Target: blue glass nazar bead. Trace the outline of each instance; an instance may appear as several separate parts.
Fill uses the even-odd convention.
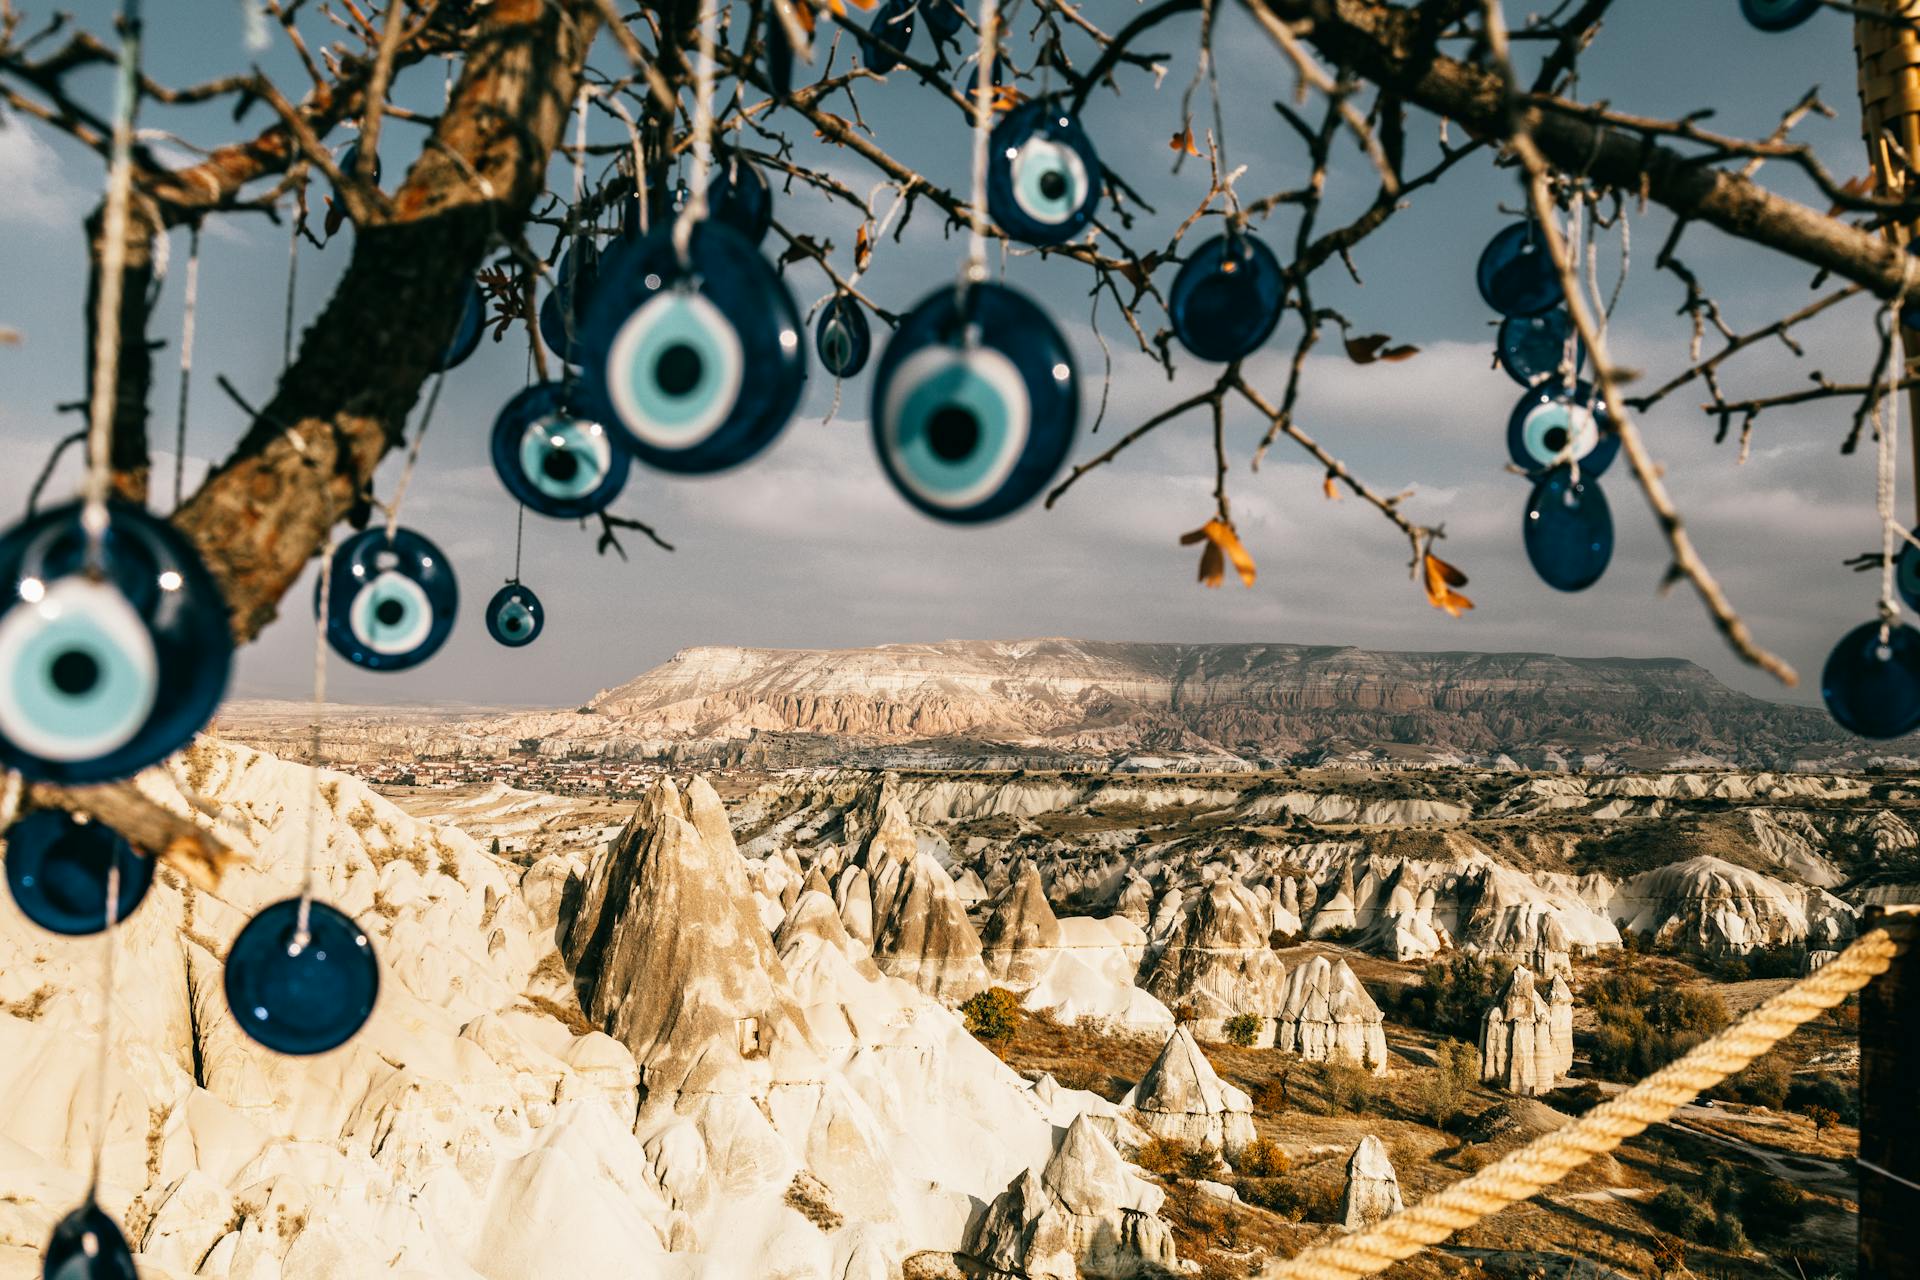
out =
[[[1535,315],[1553,308],[1563,300],[1558,275],[1538,225],[1530,219],[1510,224],[1490,240],[1477,263],[1476,278],[1479,290],[1487,304],[1503,315]]]
[[[572,408],[569,388],[561,382],[538,383],[517,394],[499,413],[492,432],[491,452],[496,471],[509,492],[532,510],[558,518],[577,518],[603,511],[619,494],[631,469],[628,456],[602,424]]]
[[[1562,451],[1570,451],[1572,461],[1578,461],[1582,478],[1596,478],[1605,472],[1619,452],[1620,440],[1603,403],[1597,400],[1591,384],[1579,381],[1571,392],[1556,381],[1546,381],[1522,394],[1511,414],[1508,426],[1508,448],[1513,462],[1530,473],[1539,473],[1559,464]]]
[[[1266,341],[1279,321],[1285,285],[1277,259],[1259,238],[1243,230],[1231,230],[1201,245],[1182,265],[1169,294],[1169,314],[1176,336],[1188,350],[1201,359],[1226,363],[1245,356]]]
[[[316,580],[315,611],[326,610],[328,644],[345,659],[369,670],[399,671],[419,664],[437,652],[451,632],[458,606],[457,582],[450,562],[435,544],[414,531],[399,527],[390,541],[383,527],[373,527],[348,539],[337,548],[330,567],[327,599],[321,600]]]
[[[1573,482],[1568,468],[1562,466],[1548,472],[1538,480],[1528,502],[1523,523],[1523,541],[1529,560],[1538,575],[1554,589],[1570,592],[1586,589],[1602,576],[1610,561],[1614,544],[1614,532],[1608,505],[1597,482]]]
[[[486,610],[486,623],[490,634],[498,643],[511,648],[523,647],[537,638],[544,626],[544,608],[537,596],[531,589],[516,581],[501,587],[490,600]]]
[[[1763,31],[1778,32],[1796,27],[1817,13],[1822,6],[1822,0],[1740,0],[1741,11],[1751,25]]]
[[[45,1251],[42,1267],[43,1280],[139,1280],[130,1249],[120,1228],[90,1196],[87,1202],[65,1215],[56,1225]]]
[[[301,932],[301,898],[289,898],[268,906],[252,919],[233,942],[226,964],[224,984],[230,1011],[243,1031],[265,1047],[290,1055],[318,1054],[340,1046],[353,1036],[371,1015],[379,988],[378,964],[367,936],[349,916],[322,902],[308,900],[305,932]]]
[[[25,916],[49,931],[70,936],[89,935],[107,928],[106,900],[110,871],[119,870],[114,915],[116,922],[125,921],[144,899],[154,878],[154,860],[135,851],[117,831],[98,820],[83,822],[64,810],[42,809],[23,816],[6,831],[6,874],[12,897]]]
[[[1832,717],[1845,728],[1864,737],[1882,739],[1902,736],[1920,728],[1920,633],[1904,624],[1875,621],[1863,624],[1846,634],[1833,649],[1822,672],[1822,697]]]
[[[1575,335],[1572,319],[1564,307],[1557,307],[1533,316],[1507,316],[1499,327],[1496,343],[1496,354],[1502,368],[1518,383],[1526,387],[1547,378],[1559,379],[1570,341],[1572,346],[1572,368],[1576,374],[1584,363],[1584,346]]]
[[[870,325],[860,304],[849,295],[841,294],[831,299],[823,308],[816,324],[816,351],[825,369],[836,378],[854,377],[863,369],[870,355],[872,342]]]

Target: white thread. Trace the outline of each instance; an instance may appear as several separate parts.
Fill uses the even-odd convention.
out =
[[[318,811],[322,752],[322,725],[326,695],[327,630],[330,611],[331,571],[335,548],[334,540],[330,536],[321,554],[318,598],[321,604],[316,617],[312,716],[310,728],[310,744],[307,837],[295,934],[303,946],[309,932],[310,908],[315,884],[320,827]]]
[[[389,506],[386,528],[386,540],[391,543],[398,529],[402,505],[421,452],[422,446],[447,372],[443,369],[436,375],[401,474],[396,484],[393,500]]]
[[[110,1045],[113,1021],[112,1010],[115,976],[117,908],[120,885],[119,841],[115,836],[106,879],[106,920],[103,939],[102,982],[102,1008],[99,1023],[100,1042],[96,1064],[95,1094],[93,1111],[94,1123],[90,1180],[87,1197],[90,1204],[96,1197],[100,1180],[106,1130],[108,1126],[110,1099],[107,1080],[110,1063]]]
[[[180,386],[177,409],[176,440],[173,505],[177,511],[183,499],[185,450],[197,303],[200,239],[200,224],[197,220],[190,229],[190,248],[184,288],[180,367]]]
[[[971,171],[970,244],[962,283],[980,282],[987,278],[987,241],[989,224],[986,205],[989,146],[995,96],[994,76],[998,55],[998,0],[983,0],[980,23],[980,36],[974,95],[974,128]]]
[[[675,251],[684,267],[687,263],[693,225],[707,216],[707,188],[710,175],[715,75],[714,47],[716,40],[717,8],[709,4],[703,7],[698,34],[692,152],[688,199],[675,221],[672,234]]]

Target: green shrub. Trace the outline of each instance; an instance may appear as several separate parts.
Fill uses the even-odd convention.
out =
[[[1259,1036],[1262,1026],[1262,1019],[1257,1015],[1250,1013],[1242,1013],[1227,1019],[1223,1026],[1223,1034],[1228,1043],[1243,1048],[1252,1047]]]
[[[1679,1186],[1668,1185],[1648,1204],[1646,1214],[1649,1220],[1662,1230],[1687,1240],[1701,1241],[1712,1227],[1715,1219],[1713,1212],[1697,1198]]]
[[[1342,1058],[1321,1064],[1319,1074],[1323,1092],[1330,1114],[1357,1113],[1367,1111],[1372,1103],[1375,1087],[1375,1080],[1371,1073],[1348,1059]]]
[[[1790,1086],[1785,1104],[1789,1110],[1797,1111],[1812,1117],[1816,1108],[1830,1113],[1835,1120],[1856,1123],[1858,1116],[1858,1092],[1831,1075],[1820,1075],[1809,1081],[1796,1081]]]
[[[1018,1000],[1014,993],[1003,988],[994,987],[978,993],[961,1004],[960,1011],[966,1029],[977,1038],[989,1044],[1004,1044],[1012,1041],[1017,1033],[1020,1017]]]
[[[1749,1183],[1741,1199],[1739,1212],[1741,1220],[1750,1234],[1761,1236],[1780,1236],[1788,1234],[1802,1223],[1808,1214],[1805,1194],[1784,1179],[1768,1175],[1759,1175]]]
[[[1444,960],[1427,965],[1423,986],[1407,994],[1402,1005],[1409,1019],[1433,1031],[1465,1039],[1477,1038],[1482,1015],[1511,976],[1514,964],[1504,961],[1492,961],[1464,953],[1454,953]]]
[[[1590,1043],[1590,1058],[1597,1074],[1611,1079],[1636,1080],[1659,1070],[1729,1023],[1730,1017],[1720,997],[1704,988],[1659,986],[1631,972],[1613,972],[1594,983],[1588,993],[1597,1021]]]
[[[1436,1047],[1436,1069],[1423,1079],[1420,1090],[1420,1100],[1428,1118],[1433,1125],[1444,1129],[1459,1115],[1470,1092],[1479,1083],[1481,1063],[1477,1047],[1462,1041],[1446,1039]]]

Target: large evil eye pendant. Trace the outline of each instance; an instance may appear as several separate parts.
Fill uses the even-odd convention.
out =
[[[856,376],[864,367],[870,355],[872,342],[869,323],[859,303],[849,295],[839,294],[826,304],[818,318],[816,330],[816,351],[825,369],[837,379]]]
[[[368,938],[352,919],[323,902],[293,898],[274,903],[253,918],[234,941],[227,960],[224,983],[230,1011],[244,1032],[267,1048],[289,1055],[317,1054],[340,1046],[362,1027],[372,1012],[379,987],[378,965]]]
[[[485,298],[477,280],[468,280],[462,310],[453,335],[435,367],[439,371],[449,370],[463,363],[472,356],[477,349],[484,329],[485,311]]]
[[[77,502],[31,517],[0,538],[0,582],[6,605],[0,613],[0,761],[35,781],[75,784],[123,779],[181,749],[206,724],[224,692],[233,655],[229,616],[224,599],[197,554],[173,526],[131,506],[113,501],[100,545],[99,575],[88,568],[88,538]]]
[[[988,201],[991,220],[1016,238],[1033,244],[1055,244],[1071,238],[1088,224],[1100,195],[1102,171],[1093,146],[1074,118],[1057,105],[1037,102],[1013,110],[993,129],[989,144]]]
[[[590,234],[578,237],[561,259],[555,271],[555,283],[541,304],[538,320],[541,335],[547,346],[570,364],[578,365],[580,338],[587,301],[591,296],[598,269],[598,244]]]
[[[1529,386],[1549,377],[1559,379],[1571,346],[1572,368],[1576,375],[1584,363],[1584,347],[1575,334],[1570,315],[1564,307],[1557,307],[1535,316],[1508,316],[1500,323],[1495,352],[1501,366],[1518,384]]]
[[[19,819],[5,832],[7,880],[15,903],[28,918],[51,932],[73,936],[98,933],[107,927],[107,892],[111,874],[117,870],[114,919],[123,922],[144,899],[154,877],[154,859],[136,853],[119,833],[100,821],[83,822],[63,810],[37,810]]]
[[[1202,245],[1182,266],[1172,286],[1168,308],[1177,338],[1191,353],[1207,361],[1230,362],[1256,349],[1271,335],[1280,318],[1283,283],[1280,268],[1271,251],[1257,237],[1243,231],[1226,233]]]
[[[1058,470],[1071,445],[1079,409],[1077,381],[1069,348],[1046,314],[1024,296],[1002,285],[983,283],[937,290],[906,315],[875,370],[871,418],[874,443],[890,481],[915,506],[938,519],[974,523],[1008,514],[1034,497]]]
[[[1824,0],[1740,0],[1741,11],[1752,26],[1766,32],[1780,32],[1798,26],[1819,11]]]
[[[1560,383],[1547,383],[1523,393],[1510,416],[1507,438],[1510,456],[1515,464],[1532,474],[1572,461],[1579,463],[1583,477],[1598,477],[1609,467],[1619,450],[1619,436],[1612,429],[1604,404],[1595,399],[1592,386],[1582,380],[1571,393]]]
[[[340,544],[332,560],[327,600],[322,602],[316,585],[316,609],[326,608],[326,636],[331,647],[350,662],[370,670],[395,671],[413,667],[436,653],[451,632],[459,601],[454,571],[443,553],[428,539],[406,528],[396,529],[390,541],[384,528],[371,528]]]
[[[65,1215],[56,1225],[46,1248],[42,1265],[42,1280],[138,1280],[138,1274],[128,1245],[121,1230],[109,1215],[91,1198],[86,1203]]]
[[[520,647],[530,643],[540,634],[544,624],[544,609],[537,596],[528,588],[516,581],[502,587],[490,600],[486,610],[486,622],[489,632],[498,643],[510,647]]]
[[[710,176],[707,191],[708,216],[737,232],[750,243],[758,245],[772,225],[773,194],[767,179],[758,167],[735,154],[716,163]]]
[[[1575,483],[1567,467],[1557,467],[1540,478],[1531,494],[1524,516],[1523,537],[1526,553],[1537,574],[1549,585],[1560,591],[1573,592],[1588,588],[1602,576],[1610,561],[1615,540],[1609,507],[1598,483]]]
[[[1562,297],[1558,275],[1539,225],[1530,219],[1511,224],[1493,237],[1478,260],[1476,276],[1479,292],[1490,307],[1504,315],[1536,315],[1560,304]]]
[[[885,74],[898,65],[901,53],[908,48],[915,30],[916,0],[885,0],[868,33],[859,37],[862,60],[869,69],[878,74]]]
[[[691,272],[682,270],[668,227],[608,255],[589,312],[581,409],[605,424],[622,428],[629,448],[642,462],[676,472],[712,472],[742,463],[764,449],[785,426],[799,400],[806,370],[800,319],[786,286],[748,242],[725,226],[706,220],[693,229],[690,247]]]
[[[495,467],[509,493],[534,510],[553,517],[574,518],[600,512],[617,497],[626,480],[630,463],[624,450],[617,447],[608,430],[598,422],[571,411],[563,384],[543,383],[528,387],[509,401],[495,421],[490,447]]]
[[[1832,717],[1847,730],[1868,738],[1898,738],[1920,727],[1920,633],[1907,625],[1872,621],[1851,630],[1833,649],[1822,672],[1822,696]]]

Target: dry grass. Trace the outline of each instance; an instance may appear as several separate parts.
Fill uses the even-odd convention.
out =
[[[574,1035],[583,1035],[600,1030],[580,1009],[577,1004],[560,1002],[547,997],[523,992],[521,999],[524,1006],[531,1011],[545,1014],[561,1022]]]

